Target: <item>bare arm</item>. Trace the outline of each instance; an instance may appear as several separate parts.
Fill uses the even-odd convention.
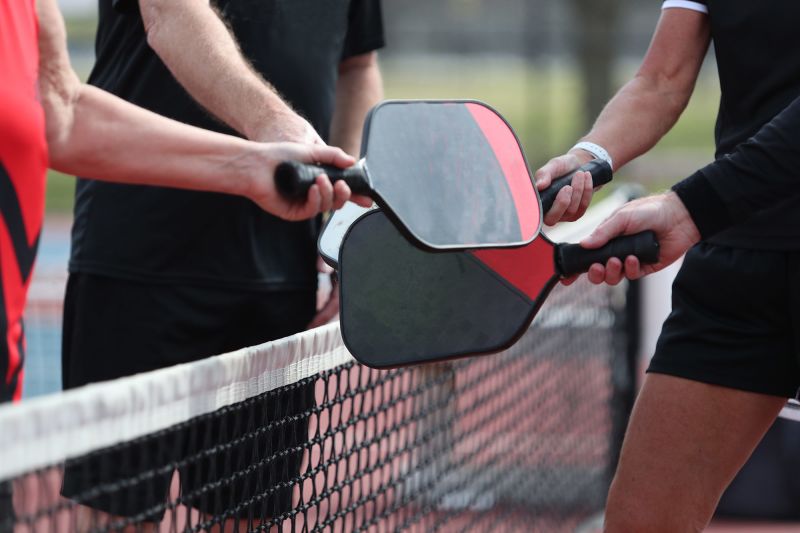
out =
[[[710,41],[710,31],[707,15],[686,9],[666,9],[662,13],[651,44],[642,64],[633,79],[623,86],[603,110],[590,132],[584,139],[602,145],[610,152],[617,168],[651,149],[674,125],[687,105],[692,93]]]
[[[662,13],[649,49],[637,73],[609,102],[597,119],[591,131],[582,139],[603,146],[611,155],[617,169],[652,148],[673,126],[687,105],[694,88],[701,65],[710,42],[710,30],[707,15],[686,9],[665,9]],[[548,223],[553,223],[568,214],[567,221],[583,214],[591,196],[591,189],[584,183],[573,183],[573,190],[568,189],[560,194],[547,218]],[[590,160],[592,155],[582,150],[574,150],[569,153],[551,160],[536,173],[537,186],[540,190],[548,187],[552,178],[565,174]]]
[[[369,110],[383,98],[382,80],[378,64],[376,51],[347,58],[339,65],[339,75],[336,91],[336,104],[331,127],[331,144],[340,147],[353,156],[359,156],[364,120]]]
[[[328,179],[320,178],[303,204],[286,203],[275,191],[272,172],[276,164],[283,159],[299,159],[305,161],[327,161],[340,166],[351,164],[353,160],[338,149],[287,144],[269,145],[252,142],[195,128],[165,118],[137,107],[96,88],[81,84],[69,63],[64,25],[55,0],[38,0],[40,64],[39,87],[46,119],[46,133],[50,157],[50,166],[64,172],[111,181],[176,187],[242,195],[249,197],[265,209],[283,218],[298,219],[311,217],[321,210],[340,205],[349,197],[349,191],[338,186],[335,192]]]
[[[263,141],[322,142],[310,124],[296,113],[282,100],[273,87],[256,72],[242,55],[232,35],[207,0],[138,0],[149,44],[188,93],[214,115],[249,139]],[[187,48],[186,43],[193,43]]]

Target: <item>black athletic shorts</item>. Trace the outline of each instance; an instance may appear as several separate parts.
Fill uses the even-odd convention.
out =
[[[0,533],[13,533],[15,516],[14,512],[12,496],[12,483],[9,481],[0,482]]]
[[[236,516],[255,519],[277,516],[291,510],[291,488],[280,483],[299,475],[302,451],[280,452],[295,448],[307,440],[309,410],[314,404],[314,386],[309,382],[247,402],[242,410],[225,408],[201,418],[200,422],[176,428],[66,464],[62,495],[112,515],[157,521],[162,518],[175,465],[180,476],[182,497],[188,505],[208,514],[217,514],[255,496],[251,505],[240,509]],[[257,292],[189,286],[140,283],[86,274],[72,274],[68,281],[65,300],[62,357],[63,387],[67,389],[183,363],[284,337],[303,330],[315,315],[316,291]],[[294,420],[252,437],[254,429],[288,417]],[[199,452],[214,447],[219,452],[207,458]],[[243,476],[248,465],[260,465]],[[243,435],[245,443],[229,444]]]
[[[689,250],[672,290],[672,311],[664,325],[648,372],[667,374],[707,383],[753,392],[786,397],[796,397],[800,379],[800,252],[766,251],[732,248],[702,243]]]

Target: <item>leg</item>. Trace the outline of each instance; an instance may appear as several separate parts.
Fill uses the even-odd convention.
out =
[[[785,398],[736,390],[661,374],[649,374],[636,403],[624,442],[620,462],[608,497],[605,532],[701,532],[710,520],[721,494],[750,455],[785,403]]]
[[[0,533],[13,533],[15,521],[15,516],[12,497],[12,486],[10,482],[0,482]]]

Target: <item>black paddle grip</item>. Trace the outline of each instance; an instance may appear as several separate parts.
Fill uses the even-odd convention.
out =
[[[575,174],[579,171],[591,172],[593,187],[597,187],[609,183],[613,177],[613,173],[609,164],[605,161],[596,158],[578,169],[568,174],[555,179],[548,188],[540,192],[540,196],[542,203],[544,213],[547,213],[551,208],[559,191],[565,186],[570,185]]]
[[[650,264],[658,262],[659,256],[659,244],[653,231],[646,231],[634,235],[621,237],[611,240],[602,248],[590,250],[584,248],[577,244],[567,244],[558,246],[556,253],[556,263],[559,274],[563,277],[567,277],[585,272],[595,263],[605,264],[610,258],[615,257],[624,261],[627,256],[636,256],[642,264]]]
[[[292,161],[279,163],[275,171],[275,181],[279,192],[288,200],[304,200],[310,188],[315,182],[317,176],[324,173],[328,176],[333,183],[340,180],[344,180],[354,194],[370,195],[370,187],[362,164],[357,164],[345,169],[324,165],[316,165],[304,164]]]

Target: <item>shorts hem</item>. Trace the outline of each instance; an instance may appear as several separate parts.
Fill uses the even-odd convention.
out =
[[[735,376],[714,375],[698,370],[667,368],[656,366],[651,364],[645,373],[662,374],[717,386],[754,393],[785,398],[792,398],[796,396],[797,386],[787,386],[785,391],[779,392],[774,384],[754,383],[752,381],[748,383],[742,383],[741,379]]]

